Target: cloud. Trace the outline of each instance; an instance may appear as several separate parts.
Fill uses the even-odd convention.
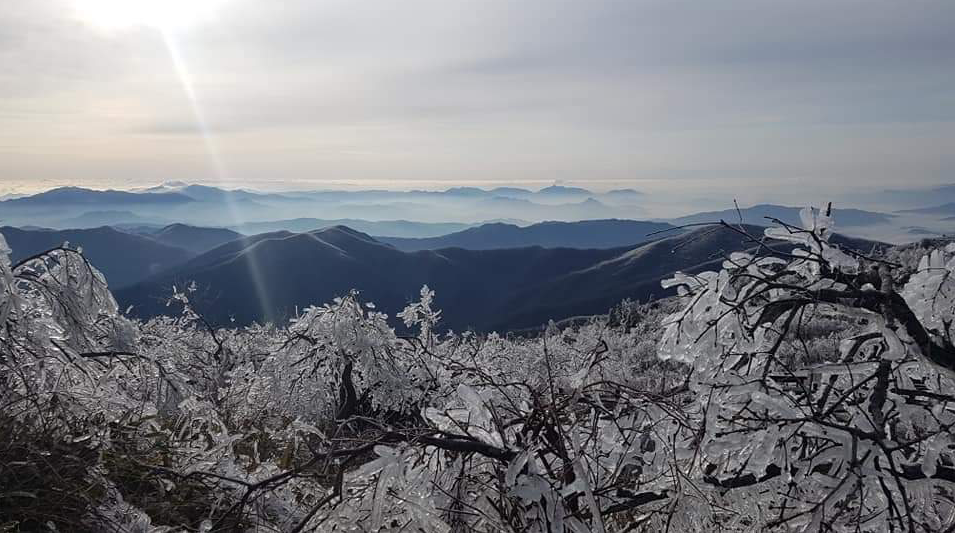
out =
[[[380,180],[414,175],[429,179],[514,180],[565,179],[576,182],[645,178],[696,179],[714,188],[735,186],[738,179],[791,181],[797,175],[824,182],[833,172],[855,183],[892,179],[899,172],[928,182],[955,168],[955,155],[939,147],[955,134],[955,32],[949,31],[955,4],[946,0],[905,2],[874,0],[765,2],[761,0],[693,2],[686,0],[530,0],[286,1],[228,0],[213,21],[175,33],[201,109],[236,179],[254,179],[266,169],[296,180],[349,176]],[[45,145],[61,162],[34,165],[46,180],[103,171],[119,182],[130,167],[127,156],[111,170],[107,162],[121,154],[155,153],[175,167],[207,173],[197,120],[158,33],[145,27],[105,33],[74,18],[70,0],[17,3],[0,14],[0,162],[29,174],[35,154]],[[379,154],[379,160],[359,161],[355,153]]]

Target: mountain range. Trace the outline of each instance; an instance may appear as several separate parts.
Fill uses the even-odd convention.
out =
[[[13,252],[11,259],[15,262],[62,245],[68,242],[72,248],[81,247],[86,258],[104,274],[112,288],[123,287],[182,264],[194,256],[193,252],[144,236],[127,233],[110,227],[103,227],[91,229],[69,230],[24,229],[11,227],[0,227],[0,233],[4,236]]]
[[[171,192],[157,193],[137,193],[124,191],[110,190],[101,191],[75,187],[62,187],[53,189],[33,195],[10,199],[1,202],[7,207],[20,207],[78,205],[107,205],[180,204],[194,201],[194,199],[184,194]]]
[[[553,186],[545,187],[536,191],[511,187],[501,187],[487,190],[473,187],[455,187],[440,191],[395,191],[373,190],[341,191],[307,191],[280,193],[268,193],[177,182],[168,182],[162,185],[129,191],[111,190],[99,190],[77,187],[60,187],[32,195],[20,195],[4,200],[9,206],[61,204],[98,204],[111,205],[124,204],[201,202],[294,201],[322,198],[337,200],[363,197],[367,199],[431,197],[439,196],[524,199],[538,198],[577,201],[601,197],[600,193],[577,187]],[[608,195],[614,197],[640,195],[637,191],[626,189],[611,191]]]
[[[512,224],[498,223],[486,224],[441,236],[429,238],[410,238],[376,237],[379,241],[390,244],[403,251],[414,251],[456,247],[474,250],[484,250],[504,248],[516,248],[533,246],[579,248],[612,248],[641,243],[656,238],[654,234],[675,228],[668,223],[610,219],[573,222],[544,222],[522,227]]]
[[[197,283],[192,302],[214,324],[282,321],[308,305],[325,303],[354,289],[391,317],[417,298],[422,284],[436,290],[436,306],[443,310],[442,328],[511,331],[537,327],[548,321],[603,313],[624,298],[642,300],[669,294],[660,288],[660,280],[678,270],[692,272],[717,267],[723,255],[752,246],[740,233],[721,226],[696,226],[721,220],[747,224],[744,229],[759,236],[772,219],[800,226],[798,207],[769,204],[691,214],[673,219],[631,220],[648,196],[631,188],[598,193],[580,188],[555,185],[541,189],[456,187],[442,191],[310,191],[273,194],[173,182],[137,191],[103,191],[66,187],[0,202],[5,222],[20,220],[19,227],[0,228],[14,251],[14,262],[69,241],[105,274],[119,302],[143,319],[177,310],[165,305],[173,288]],[[955,215],[955,203],[944,204],[950,189],[940,186],[938,200],[923,207],[890,213],[838,208],[833,213],[839,228],[876,238],[889,227],[905,239],[948,232],[945,216]],[[874,242],[835,236],[837,242],[868,251]],[[914,200],[920,195],[898,191],[884,193]],[[47,224],[71,229],[43,229]],[[410,213],[420,220],[401,219]],[[496,218],[499,222],[472,222]]]
[[[242,239],[243,235],[232,230],[221,228],[213,228],[195,227],[177,223],[169,225],[149,235],[153,239],[167,245],[184,249],[196,254],[200,254],[226,243]]]
[[[892,210],[924,208],[923,207],[955,202],[955,184],[943,184],[935,186],[918,186],[901,189],[892,189],[868,192],[864,191],[854,191],[846,199],[853,202],[871,205]]]
[[[514,329],[538,326],[547,320],[603,312],[624,298],[641,299],[667,294],[660,287],[659,280],[677,270],[693,272],[716,265],[722,254],[752,246],[740,233],[719,226],[703,228],[637,246],[603,249],[548,248],[534,247],[487,250],[446,249],[405,252],[348,227],[338,226],[305,233],[278,232],[230,242],[143,282],[115,291],[122,305],[131,305],[136,316],[148,317],[175,311],[165,305],[173,286],[181,287],[193,281],[199,289],[191,299],[208,320],[218,324],[284,320],[309,305],[325,303],[356,288],[363,299],[392,316],[417,298],[422,284],[436,290],[436,306],[443,311],[442,327],[457,330],[472,328],[479,331]],[[866,250],[872,243],[842,239]],[[750,227],[759,236],[762,228]]]
[[[119,288],[142,280],[181,265],[198,255],[231,241],[243,241],[246,237],[230,230],[214,228],[199,228],[176,223],[144,234],[105,226],[87,229],[56,230],[41,228],[30,228],[0,227],[0,232],[6,239],[13,251],[12,258],[14,262],[68,243],[71,248],[81,248],[85,257],[103,273],[112,288]]]
[[[305,231],[268,231],[248,236],[226,228],[198,227],[176,223],[159,228],[151,226],[108,227],[62,230],[5,227],[0,229],[13,247],[15,260],[61,245],[64,241],[83,247],[85,256],[105,274],[111,286],[117,288],[139,282],[162,272],[166,272],[195,258],[196,264],[213,262],[219,254],[237,253],[249,245],[264,239],[286,238]],[[453,246],[478,250],[522,246],[557,247],[561,246],[606,248],[645,241],[648,233],[671,227],[665,224],[619,220],[540,224],[525,228],[497,223],[478,226],[466,232],[449,234],[454,243],[439,247]],[[454,224],[432,228],[425,224],[402,221],[378,222],[356,221],[374,229],[414,233],[461,227]],[[309,230],[329,227],[328,221],[309,219],[300,223]],[[376,237],[379,241],[388,244],[390,238]],[[462,233],[466,238],[457,239]]]
[[[521,220],[520,226],[545,221],[567,221],[617,219],[646,220],[658,197],[633,189],[616,189],[604,192],[556,184],[536,190],[514,187],[481,188],[455,187],[439,191],[337,190],[264,192],[171,182],[159,186],[131,191],[100,191],[69,186],[0,202],[0,223],[15,226],[37,226],[64,229],[109,225],[118,227],[145,226],[161,227],[174,221],[194,226],[225,227],[247,235],[278,230],[309,231],[341,223],[370,235],[405,238],[434,238],[477,226],[488,220]],[[920,219],[931,215],[838,208],[834,211],[840,228],[860,236],[904,240],[907,233],[901,226],[922,226],[934,231],[950,231],[945,222]],[[744,223],[767,225],[766,216],[790,223],[798,223],[798,207],[764,204],[741,208]],[[729,220],[737,222],[739,214],[733,208],[656,221],[678,225]],[[885,193],[887,197],[916,198],[920,195]],[[939,200],[947,198],[948,188],[938,187]],[[420,243],[416,247],[432,247],[438,244]],[[394,243],[411,248],[412,243]]]
[[[297,218],[281,220],[254,222],[233,226],[229,229],[248,235],[277,231],[306,232],[337,225],[344,225],[368,234],[392,237],[423,238],[445,235],[472,227],[472,224],[458,223],[437,223],[415,222],[404,220],[384,220],[338,219]]]
[[[123,227],[152,225],[160,228],[171,223],[157,217],[144,217],[127,210],[104,210],[102,211],[89,211],[77,216],[58,220],[54,224],[57,228],[80,229],[94,228],[104,226]]]
[[[109,225],[173,221],[202,226],[240,226],[272,220],[313,218],[326,221],[363,219],[368,221],[411,220],[421,223],[456,223],[462,225],[443,233],[456,231],[488,219],[559,220],[579,220],[615,217],[631,218],[644,210],[639,204],[642,197],[636,191],[605,194],[575,187],[553,186],[534,191],[510,187],[502,187],[488,190],[468,187],[451,188],[443,191],[393,191],[371,190],[345,191],[300,191],[269,193],[173,182],[132,191],[97,190],[75,187],[62,187],[28,196],[0,201],[3,223],[20,226],[29,225],[70,229],[75,225],[90,226],[89,220],[99,220]],[[439,233],[427,232],[422,234],[388,233],[396,237],[432,237]],[[131,218],[125,212],[136,213]]]
[[[379,308],[392,316],[416,298],[422,285],[427,284],[437,291],[437,305],[444,310],[444,325],[454,329],[487,328],[490,320],[500,316],[511,296],[519,289],[581,269],[615,256],[616,252],[609,250],[548,249],[542,247],[478,251],[455,248],[436,251],[404,252],[342,225],[306,233],[278,233],[261,236],[249,245],[227,244],[204,254],[169,272],[115,292],[123,306],[132,305],[136,315],[147,317],[169,312],[162,297],[169,297],[171,286],[195,282],[201,291],[193,299],[198,308],[213,322],[223,324],[233,320],[239,324],[265,320],[280,321],[294,315],[296,309],[329,301],[354,289],[360,290],[363,298],[376,303]]]
[[[912,213],[926,215],[950,216],[955,215],[955,202],[950,202],[940,205],[935,205],[930,207],[902,210],[898,212],[902,213]]]
[[[722,220],[735,224],[741,221],[746,224],[767,226],[772,224],[771,219],[779,220],[787,224],[802,227],[799,214],[802,208],[768,204],[759,204],[747,208],[702,212],[667,220],[667,222],[678,226],[682,225],[718,222]],[[877,212],[854,209],[837,208],[832,210],[832,214],[840,228],[848,228],[892,223],[894,215]]]

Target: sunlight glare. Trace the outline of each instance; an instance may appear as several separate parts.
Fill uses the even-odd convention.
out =
[[[124,29],[137,26],[144,26],[164,30],[178,29],[194,25],[213,16],[226,0],[75,0],[76,9],[79,17],[87,23],[106,29]]]

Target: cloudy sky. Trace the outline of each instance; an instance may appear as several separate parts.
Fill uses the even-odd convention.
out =
[[[759,191],[778,195],[787,191],[955,182],[955,1],[895,0],[473,0],[4,0],[0,25],[0,193],[40,189],[63,184],[128,187],[174,179],[269,188],[334,187],[434,188],[463,184],[545,185],[557,182],[604,188],[626,186],[648,190]]]

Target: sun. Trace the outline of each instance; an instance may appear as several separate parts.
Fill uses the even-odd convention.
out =
[[[215,15],[216,11],[227,0],[74,0],[77,13],[80,19],[90,24],[106,29],[125,29],[138,26],[150,27],[163,30],[181,29],[203,21]]]

